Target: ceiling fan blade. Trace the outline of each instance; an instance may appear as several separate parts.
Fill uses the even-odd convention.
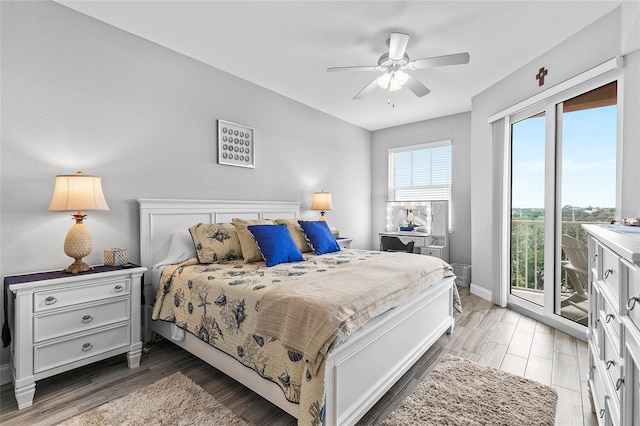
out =
[[[409,35],[401,33],[391,33],[389,43],[389,59],[397,61],[403,59],[406,49],[409,37]]]
[[[353,97],[353,100],[358,100],[363,98],[373,91],[377,86],[377,79],[375,79],[372,81]]]
[[[421,97],[422,97],[430,93],[430,90],[419,81],[415,78],[413,76],[409,75],[409,79],[408,80],[405,84],[416,96]]]
[[[465,52],[466,53],[461,53],[428,58],[420,59],[413,61],[408,64],[409,68],[414,70],[428,68],[433,67],[455,65],[468,63],[470,59],[469,53]]]
[[[379,66],[348,66],[346,67],[333,67],[327,68],[326,72],[333,72],[354,71],[373,71],[378,70]]]

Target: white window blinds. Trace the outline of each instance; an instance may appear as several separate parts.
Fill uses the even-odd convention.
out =
[[[451,194],[451,173],[452,151],[451,141],[445,141],[400,148],[389,151],[389,201],[417,201],[450,200]]]

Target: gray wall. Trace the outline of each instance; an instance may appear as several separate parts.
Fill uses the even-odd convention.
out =
[[[622,14],[619,8],[608,14],[498,83],[474,97],[472,101],[471,126],[471,209],[473,213],[471,220],[472,291],[497,303],[500,284],[496,259],[499,254],[496,237],[498,214],[497,196],[493,194],[494,180],[502,165],[493,158],[493,151],[491,125],[487,121],[488,117],[504,109],[621,54],[629,53],[625,60],[625,67],[621,70],[623,95],[619,102],[623,116],[622,136],[624,157],[622,165],[623,178],[621,190],[622,203],[620,207],[622,216],[640,216],[640,176],[637,165],[640,158],[640,127],[638,118],[640,114],[640,57],[638,38],[629,36],[640,32],[637,7],[631,7]],[[542,65],[550,71],[545,79],[545,86],[539,88],[534,77]]]
[[[369,248],[371,224],[370,132],[352,125],[216,69],[51,2],[1,2],[1,123],[1,214],[0,275],[63,268],[73,261],[63,253],[63,240],[72,223],[68,212],[47,212],[56,174],[72,174],[77,170],[102,177],[103,189],[111,211],[89,212],[85,223],[94,238],[94,251],[86,260],[91,264],[102,263],[104,248],[127,247],[131,261],[139,261],[139,219],[136,199],[152,197],[245,200],[289,200],[302,202],[302,214],[315,219],[319,212],[309,212],[313,191],[332,191],[334,210],[327,213],[329,224],[354,239],[354,248]],[[216,119],[223,119],[253,127],[256,135],[256,169],[246,169],[216,164]],[[1,362],[6,363],[7,353],[3,349]]]
[[[386,230],[386,203],[388,199],[388,150],[398,147],[445,140],[452,140],[452,233],[450,237],[450,262],[471,264],[470,173],[470,126],[471,114],[467,112],[376,131],[372,133],[371,187],[372,191],[371,248],[378,248],[378,233]]]

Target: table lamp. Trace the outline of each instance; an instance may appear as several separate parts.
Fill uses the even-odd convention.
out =
[[[319,210],[321,215],[319,219],[321,221],[326,221],[326,217],[324,215],[325,211],[332,209],[332,204],[331,193],[322,191],[320,192],[314,192],[314,196],[310,210]]]
[[[93,269],[92,267],[83,262],[82,258],[89,255],[93,248],[93,244],[91,234],[83,223],[86,216],[81,211],[94,210],[109,210],[102,190],[100,177],[84,175],[79,171],[74,175],[60,175],[56,176],[54,191],[48,211],[76,211],[72,216],[75,222],[67,234],[64,243],[64,252],[68,256],[76,260],[63,271],[75,274]]]

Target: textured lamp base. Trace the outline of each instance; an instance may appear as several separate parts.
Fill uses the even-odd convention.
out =
[[[66,268],[65,268],[64,272],[75,274],[86,271],[93,270],[93,267],[90,266],[84,262],[83,262],[81,258],[80,259],[76,259],[73,263]]]
[[[64,244],[64,252],[70,257],[75,259],[75,262],[64,270],[66,272],[76,274],[80,272],[88,271],[94,269],[81,260],[83,257],[87,256],[91,253],[93,246],[91,235],[86,227],[83,223],[83,219],[87,216],[81,214],[81,212],[77,212],[73,217],[76,222],[68,232]]]

